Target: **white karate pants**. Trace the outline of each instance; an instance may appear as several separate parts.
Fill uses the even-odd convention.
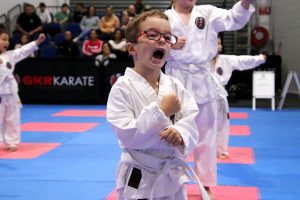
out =
[[[217,100],[212,101],[204,104],[198,104],[199,112],[200,114],[198,123],[199,135],[199,140],[197,145],[194,151],[194,164],[195,172],[200,180],[204,186],[213,186],[217,184],[217,160],[216,156],[217,146],[217,134],[216,130],[217,126]]]
[[[217,156],[222,155],[222,154],[229,155],[228,151],[229,135],[229,123],[228,114],[229,114],[227,110],[228,104],[227,106],[227,101],[221,98],[222,99],[217,100],[218,107],[217,124]]]
[[[14,95],[10,94],[6,95],[2,95],[0,96],[1,100],[0,105],[0,143],[4,143],[9,147],[16,147],[16,145],[20,143],[20,106],[19,99],[16,99]]]

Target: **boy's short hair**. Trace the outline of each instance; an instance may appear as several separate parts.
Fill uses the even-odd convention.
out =
[[[9,35],[9,34],[5,29],[1,28],[0,29],[0,35],[5,34]]]
[[[130,20],[126,27],[125,33],[126,41],[128,42],[135,43],[139,34],[140,34],[140,24],[150,17],[156,17],[168,20],[168,18],[166,14],[159,10],[149,10],[151,11],[144,12]]]

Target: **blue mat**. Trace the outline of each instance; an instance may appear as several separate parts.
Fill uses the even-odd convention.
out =
[[[76,134],[72,133],[22,132],[22,142],[35,142],[62,143],[59,147],[35,159],[0,159],[0,199],[7,200],[46,200],[103,200],[114,189],[115,185],[114,177],[116,168],[120,155],[120,150],[117,140],[110,126],[103,117],[55,117],[50,115],[68,109],[105,109],[105,106],[70,106],[25,105],[22,111],[22,123],[33,122],[99,122],[100,125],[84,133]],[[249,125],[251,130],[251,136],[230,136],[230,146],[253,147],[255,156],[255,164],[251,165],[231,164],[218,164],[218,185],[243,186],[259,187],[262,200],[294,200],[300,198],[300,150],[299,146],[300,138],[300,110],[273,111],[265,109],[258,109],[254,111],[244,108],[234,108],[230,111],[248,113],[248,119],[231,119],[231,125]]]

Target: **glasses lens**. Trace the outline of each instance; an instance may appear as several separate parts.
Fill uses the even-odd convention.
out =
[[[159,33],[155,31],[146,31],[148,32],[145,31],[146,34],[148,39],[153,40],[158,40],[160,36],[160,33]]]
[[[177,40],[177,39],[174,35],[170,34],[165,34],[164,37],[166,41],[167,42],[171,44],[176,44]]]
[[[172,34],[171,42],[170,43],[174,45],[175,44],[177,43],[177,37],[173,35]]]

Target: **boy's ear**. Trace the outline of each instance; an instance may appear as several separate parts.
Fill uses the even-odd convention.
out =
[[[127,45],[127,50],[129,54],[129,55],[134,56],[136,56],[136,52],[134,46],[134,44],[129,42],[125,45]]]

